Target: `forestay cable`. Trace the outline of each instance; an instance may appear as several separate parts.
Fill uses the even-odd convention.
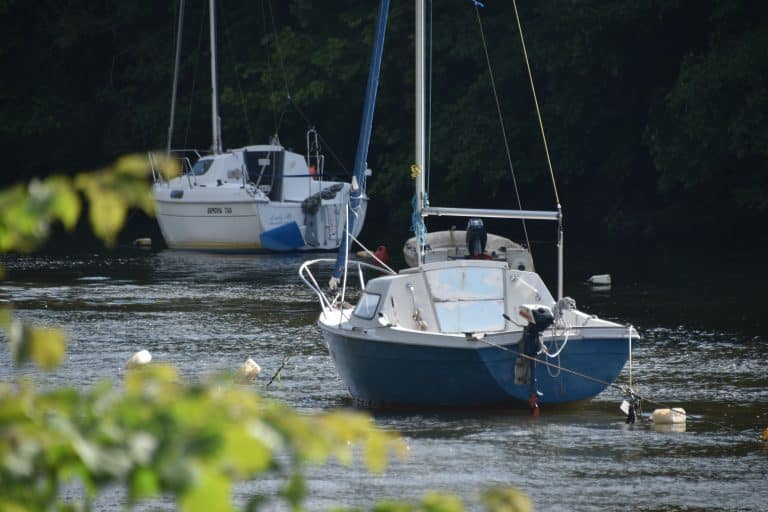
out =
[[[530,64],[524,38],[523,31],[518,11],[516,0],[512,1],[519,33],[528,75],[537,115],[537,117],[544,146],[546,158],[551,178],[558,209],[560,209],[560,201],[549,151],[541,114],[534,83]]]

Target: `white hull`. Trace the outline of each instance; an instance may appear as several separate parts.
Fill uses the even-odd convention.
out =
[[[261,233],[295,222],[306,241],[308,228],[300,202],[287,203],[257,201],[242,190],[216,197],[190,199],[182,201],[162,198],[169,195],[168,187],[158,186],[155,191],[157,218],[162,234],[169,248],[191,250],[253,251],[270,250],[261,243]],[[337,249],[343,237],[345,225],[345,204],[322,204],[316,215],[315,236],[317,243],[313,245],[305,244],[295,249],[300,251]],[[362,226],[362,222],[356,222],[353,234],[357,236]],[[364,217],[367,201],[363,201],[360,214]],[[196,190],[188,190],[184,193],[193,196]]]

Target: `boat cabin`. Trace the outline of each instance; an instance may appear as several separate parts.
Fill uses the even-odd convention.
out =
[[[320,192],[323,188],[322,169],[310,168],[304,156],[287,150],[278,145],[254,145],[227,151],[221,154],[204,156],[188,169],[187,176],[177,177],[180,185],[186,184],[192,187],[210,187],[235,186],[241,188],[251,183],[270,200],[279,202],[302,201],[313,194]]]
[[[529,322],[518,313],[519,305],[536,303],[553,306],[555,301],[537,273],[512,269],[504,262],[481,260],[456,260],[449,263],[429,263],[420,268],[405,269],[396,275],[382,277],[369,281],[353,313],[352,324],[361,328],[385,325],[420,331],[449,334],[500,332],[514,328],[504,315],[521,328]]]

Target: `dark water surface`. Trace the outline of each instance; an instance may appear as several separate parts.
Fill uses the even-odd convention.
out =
[[[385,474],[375,475],[336,464],[310,470],[309,510],[325,509],[334,505],[365,506],[380,498],[420,497],[429,489],[455,493],[476,509],[479,489],[496,484],[513,484],[529,493],[537,510],[768,510],[768,447],[760,441],[760,432],[768,426],[768,353],[762,258],[679,251],[640,256],[630,248],[570,259],[566,290],[583,310],[638,327],[643,338],[635,352],[633,379],[640,393],[668,406],[683,406],[690,415],[684,431],[668,432],[644,425],[626,426],[618,407],[622,397],[612,389],[576,408],[544,410],[537,419],[522,411],[405,414],[375,413],[378,425],[402,432],[410,450],[406,460],[394,460]],[[126,252],[90,255],[5,257],[6,278],[0,285],[0,300],[10,302],[19,317],[39,323],[63,325],[70,335],[67,362],[54,373],[38,374],[30,368],[21,369],[45,384],[87,387],[104,378],[119,379],[128,356],[140,349],[149,349],[154,360],[174,363],[191,380],[235,368],[249,355],[263,366],[259,389],[301,339],[305,340],[282,373],[282,382],[266,392],[306,412],[352,406],[316,328],[305,337],[319,310],[314,297],[296,276],[299,264],[312,256],[210,255],[167,251],[158,253]],[[275,488],[278,482],[263,481],[237,486],[237,500]],[[611,272],[615,285],[607,290],[592,289],[581,283],[588,275]],[[13,375],[6,343],[0,344],[0,381]],[[99,508],[119,509],[121,497],[117,491],[99,499]]]

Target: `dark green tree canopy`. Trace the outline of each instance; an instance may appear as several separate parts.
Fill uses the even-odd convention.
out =
[[[764,221],[768,212],[766,165],[768,101],[768,8],[763,2],[712,0],[691,4],[673,0],[518,2],[568,227],[589,235],[619,233],[657,238],[725,233],[745,221]],[[166,146],[178,2],[118,1],[97,4],[75,0],[67,3],[3,1],[0,7],[0,64],[5,71],[0,87],[0,137],[4,151],[3,183],[106,164],[118,154]],[[351,168],[357,138],[376,11],[375,2],[290,0],[286,2],[223,0],[218,1],[219,82],[224,146],[261,143],[276,132],[286,146],[303,149],[305,128],[314,124],[321,132],[331,167],[341,172]],[[454,0],[432,3],[431,164],[430,195],[436,203],[466,206],[516,207],[512,184],[473,2]],[[413,158],[413,6],[411,1],[392,0],[369,163],[375,174],[370,189],[373,202],[369,223],[394,227],[405,237],[411,186],[409,171]],[[480,11],[513,164],[525,208],[551,208],[554,203],[511,2],[488,0]],[[174,146],[205,148],[210,145],[210,95],[207,2],[187,2]]]

